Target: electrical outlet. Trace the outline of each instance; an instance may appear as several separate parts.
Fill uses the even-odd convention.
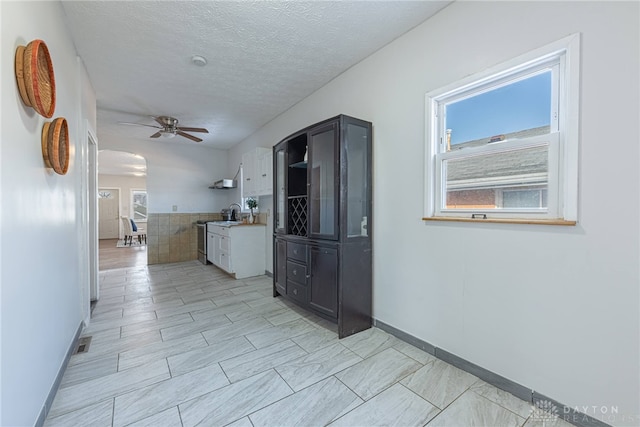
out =
[[[175,212],[177,212],[178,208],[178,207],[177,205],[173,205],[172,207],[172,211]]]

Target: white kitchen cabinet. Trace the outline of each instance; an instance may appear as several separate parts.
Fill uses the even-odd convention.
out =
[[[273,186],[273,177],[272,173],[273,165],[273,154],[272,150],[267,150],[258,155],[257,159],[258,171],[258,175],[256,183],[257,185],[257,195],[271,195],[273,192],[272,188]]]
[[[216,265],[215,250],[216,245],[215,240],[215,234],[211,232],[207,232],[207,260],[213,264]]]
[[[266,228],[264,224],[241,225],[222,226],[210,223],[206,226],[208,230],[208,253],[207,258],[215,265],[238,279],[265,274],[265,256]]]
[[[242,155],[243,175],[243,186],[242,193],[243,197],[253,197],[263,195],[268,195],[272,194],[272,156],[272,150],[267,148],[258,147]]]
[[[256,154],[255,149],[242,155],[243,184],[242,192],[244,197],[256,196],[256,187],[255,183],[257,182],[255,167],[256,163]]]

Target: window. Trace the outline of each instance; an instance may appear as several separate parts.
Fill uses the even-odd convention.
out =
[[[134,220],[145,221],[147,220],[147,194],[146,190],[131,190],[132,197],[132,201],[133,213],[132,217]]]
[[[426,99],[427,126],[425,218],[439,217],[549,220],[575,222],[577,215],[577,174],[579,59],[579,35],[574,35],[481,73],[427,94]]]

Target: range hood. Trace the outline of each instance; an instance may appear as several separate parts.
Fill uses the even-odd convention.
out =
[[[212,185],[208,188],[217,189],[227,189],[236,188],[237,186],[237,180],[233,179],[222,179],[217,181]]]

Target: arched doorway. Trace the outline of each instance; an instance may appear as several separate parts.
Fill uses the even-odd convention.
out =
[[[134,241],[131,245],[124,245],[122,219],[124,217],[131,219],[142,229],[146,228],[147,215],[146,162],[145,158],[137,154],[128,152],[109,150],[99,150],[98,155],[98,224],[99,246],[99,267],[100,271],[116,268],[139,266],[147,264],[146,243]]]

